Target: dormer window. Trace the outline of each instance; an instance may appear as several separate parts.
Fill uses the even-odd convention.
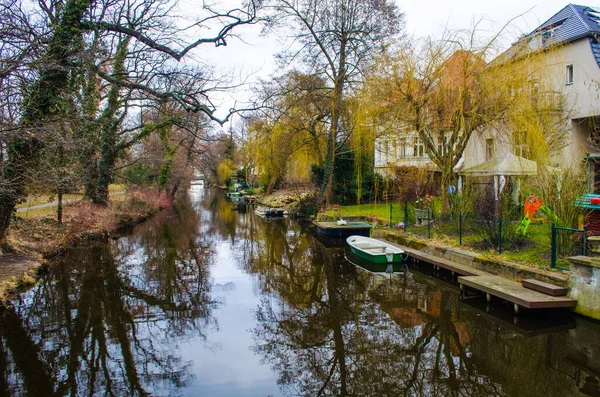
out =
[[[547,25],[537,30],[536,35],[540,39],[538,39],[537,43],[540,47],[544,47],[550,45],[555,39],[555,34],[562,25],[566,20],[566,18],[549,25]]]
[[[574,68],[573,64],[571,64],[566,66],[566,85],[569,85],[573,84],[574,80]]]
[[[543,46],[547,45],[549,41],[552,37],[554,32],[554,28],[549,30],[544,31],[541,33],[542,45]]]

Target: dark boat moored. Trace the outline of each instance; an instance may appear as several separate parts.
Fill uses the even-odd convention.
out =
[[[312,223],[316,226],[317,234],[327,237],[334,238],[346,238],[352,235],[356,235],[360,236],[369,237],[372,225],[366,222],[358,221],[345,221],[341,222],[329,221],[313,221]]]

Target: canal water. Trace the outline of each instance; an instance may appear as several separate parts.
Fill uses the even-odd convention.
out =
[[[405,396],[600,396],[600,325],[569,314],[540,313],[534,317],[525,312],[516,318],[501,303],[488,307],[479,296],[461,300],[456,286],[426,267],[403,274],[372,274],[349,262],[345,248],[329,248],[316,238],[310,226],[290,220],[262,220],[251,211],[227,201],[221,192],[193,186],[188,201],[176,209],[163,212],[134,230],[129,236],[73,251],[58,260],[34,288],[20,295],[0,316],[0,394],[12,396]]]

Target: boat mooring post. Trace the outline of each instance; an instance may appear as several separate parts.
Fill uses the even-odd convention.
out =
[[[428,208],[428,239],[431,239],[431,209]]]

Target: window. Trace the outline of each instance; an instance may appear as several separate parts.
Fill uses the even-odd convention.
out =
[[[398,150],[399,150],[398,154],[399,158],[405,158],[406,156],[406,138],[400,138],[398,141]]]
[[[514,98],[516,94],[515,86],[513,84],[509,84],[508,87],[509,94],[511,98]]]
[[[528,158],[529,156],[529,154],[528,145],[524,144],[518,144],[520,145],[515,145],[515,153],[516,155],[524,158]]]
[[[390,143],[388,139],[386,138],[383,142],[383,161],[385,162],[389,162],[390,160]]]
[[[494,139],[492,138],[488,139],[486,139],[486,149],[485,147],[486,153],[486,161],[492,160],[494,152]]]
[[[448,137],[446,137],[442,132],[438,137],[438,153],[443,156],[447,154],[448,152]]]
[[[540,89],[539,87],[539,83],[537,79],[535,79],[529,81],[530,96],[533,103],[537,103],[539,98]]]
[[[568,85],[573,84],[574,80],[574,68],[572,64],[566,66],[566,85]]]
[[[413,153],[414,157],[424,157],[424,143],[422,139],[418,137],[417,136],[414,140],[414,151]]]
[[[542,46],[544,46],[548,44],[553,35],[554,31],[554,29],[550,29],[550,30],[543,31],[541,34],[542,42]]]

